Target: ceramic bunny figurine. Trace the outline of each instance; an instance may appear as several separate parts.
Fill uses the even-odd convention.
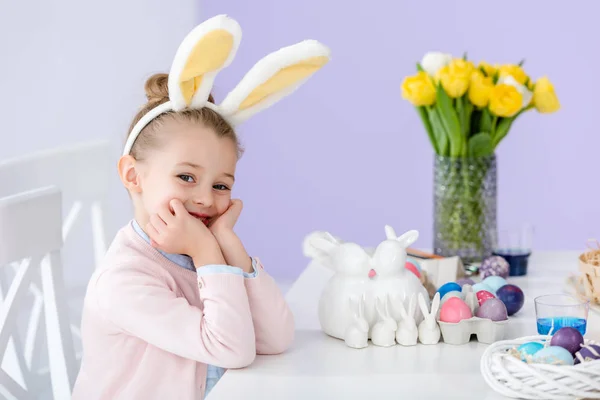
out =
[[[428,292],[417,277],[405,268],[406,260],[406,248],[416,241],[418,237],[418,232],[413,230],[407,232],[398,237],[393,228],[389,226],[385,226],[386,239],[378,245],[373,254],[373,262],[376,268],[377,274],[377,282],[379,286],[376,290],[386,293],[390,293],[393,300],[391,312],[395,320],[401,320],[402,316],[397,305],[402,304],[409,305],[409,297],[414,294],[421,293],[429,300]],[[412,314],[418,324],[423,318],[419,309],[418,314]]]
[[[346,329],[355,317],[347,305],[348,299],[352,297],[362,298],[365,294],[364,307],[364,316],[370,328],[375,318],[372,300],[368,292],[370,257],[362,247],[354,243],[345,243],[326,232],[314,232],[305,239],[303,248],[305,255],[317,261],[322,265],[335,271],[335,275],[331,278],[321,294],[318,312],[320,324],[324,332],[339,339],[344,339]]]
[[[405,308],[403,302],[397,302],[401,317],[397,325],[396,341],[401,345],[408,346],[417,345],[418,331],[416,322],[414,317],[416,309],[416,296],[414,294],[410,296],[410,300],[408,306],[408,310]]]
[[[438,291],[433,298],[430,313],[424,298],[420,293],[418,299],[420,308],[425,318],[418,326],[419,341],[424,344],[437,344],[440,339],[440,329],[437,320],[437,314],[440,303],[440,294]]]
[[[397,327],[396,321],[390,316],[388,306],[388,300],[387,295],[382,298],[378,297],[375,300],[375,306],[379,319],[372,328],[371,337],[372,343],[378,346],[388,347],[396,344],[395,338]]]
[[[368,346],[369,327],[368,323],[364,317],[364,302],[365,300],[364,295],[358,298],[354,296],[349,299],[349,304],[351,309],[354,314],[354,318],[347,328],[345,335],[345,343],[350,347],[360,349]]]
[[[390,306],[390,316],[397,321],[401,316],[395,304],[399,301],[407,302],[408,297],[421,292],[429,300],[427,290],[416,276],[405,268],[406,260],[406,250],[418,237],[418,231],[409,231],[398,237],[390,226],[385,226],[386,238],[374,250],[368,250],[355,243],[345,242],[327,232],[319,231],[313,232],[305,238],[303,245],[303,253],[325,267],[332,269],[335,273],[327,283],[321,294],[318,311],[320,326],[326,334],[343,340],[348,326],[355,318],[348,306],[348,299],[354,296],[360,297],[365,295],[364,306],[364,316],[371,329],[379,319],[375,306],[375,298],[384,296],[395,301]],[[417,323],[423,318],[419,310],[417,317]]]

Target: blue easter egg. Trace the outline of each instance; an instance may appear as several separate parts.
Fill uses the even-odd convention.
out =
[[[488,291],[489,292],[495,295],[495,290],[494,290],[488,285],[484,283],[476,283],[476,284],[472,286],[473,292],[476,293],[482,290]]]
[[[440,293],[440,299],[444,297],[445,294],[452,291],[456,291],[461,292],[461,286],[455,282],[448,282],[443,285],[436,291]]]
[[[497,276],[493,275],[495,276],[490,276],[484,279],[482,282],[483,283],[489,286],[489,287],[493,289],[493,293],[497,292],[498,289],[508,283],[505,279],[500,276]]]
[[[574,365],[574,359],[570,352],[563,347],[555,346],[550,346],[540,350],[533,355],[533,360],[535,363],[539,363],[555,365]]]
[[[507,284],[498,289],[496,295],[505,305],[508,311],[508,315],[510,316],[516,313],[523,307],[525,299],[523,291],[515,285],[511,284]]]
[[[520,355],[522,360],[525,361],[530,356],[532,356],[542,349],[544,348],[543,344],[538,342],[528,342],[519,346],[517,349]]]

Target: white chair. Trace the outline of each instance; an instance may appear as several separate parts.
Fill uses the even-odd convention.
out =
[[[0,372],[0,394],[6,399],[35,399],[43,390],[43,380],[36,370],[32,369],[32,357],[40,352],[39,317],[43,310],[45,325],[47,350],[53,399],[68,400],[78,371],[78,366],[72,341],[63,277],[61,257],[62,239],[62,214],[61,193],[57,187],[49,187],[0,198],[0,268],[5,268],[10,264],[17,264],[15,276],[7,290],[1,292],[0,321],[0,352],[3,363]],[[19,318],[24,315],[31,283],[41,279],[41,291],[42,301],[35,301],[31,310],[24,344],[19,329]],[[4,369],[7,359],[11,369],[10,373]]]
[[[109,142],[104,141],[72,145],[33,153],[20,157],[0,162],[0,198],[25,191],[48,186],[56,186],[62,191],[63,205],[70,208],[66,215],[63,225],[63,240],[67,243],[67,237],[83,210],[89,209],[91,213],[91,224],[93,236],[93,245],[96,267],[107,249],[106,220],[106,205],[108,194],[111,174],[116,174],[116,158]]]
[[[78,316],[81,309],[86,280],[97,266],[107,248],[108,239],[106,226],[110,216],[107,203],[111,179],[117,179],[116,170],[116,162],[118,155],[107,141],[83,143],[36,152],[12,159],[0,161],[0,197],[48,186],[57,186],[61,192],[63,213],[62,232],[64,265],[69,274],[67,282],[68,301],[74,311],[71,315],[71,332],[76,340],[73,344],[77,349],[81,346]],[[44,337],[44,326],[38,322],[43,316],[42,310],[43,300],[39,283],[34,280],[30,283],[29,291],[38,307],[37,321],[33,320],[35,313],[31,315],[30,327],[36,327],[35,335]],[[41,360],[39,352],[34,351],[29,359],[31,368],[43,374],[49,373],[49,365]],[[14,280],[17,272],[17,265],[13,263],[12,268],[0,269],[0,285],[6,286],[6,281]],[[14,362],[6,366],[7,371],[17,367]],[[82,353],[77,353],[76,357],[79,362]],[[72,283],[77,274],[78,282]]]

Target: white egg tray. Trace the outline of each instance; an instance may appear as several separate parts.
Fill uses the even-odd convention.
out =
[[[479,342],[488,344],[505,339],[506,331],[508,320],[500,321],[494,321],[490,319],[475,317],[464,319],[457,323],[449,323],[438,320],[442,337],[444,342],[453,345],[463,345],[468,343],[471,339],[471,335],[475,334]]]

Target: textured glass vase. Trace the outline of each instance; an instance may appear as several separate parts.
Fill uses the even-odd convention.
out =
[[[458,158],[435,156],[434,175],[434,252],[439,255],[446,256],[460,256],[464,263],[479,262],[487,256],[492,254],[497,236],[497,213],[496,209],[497,195],[497,180],[496,159],[495,154],[490,156]]]

